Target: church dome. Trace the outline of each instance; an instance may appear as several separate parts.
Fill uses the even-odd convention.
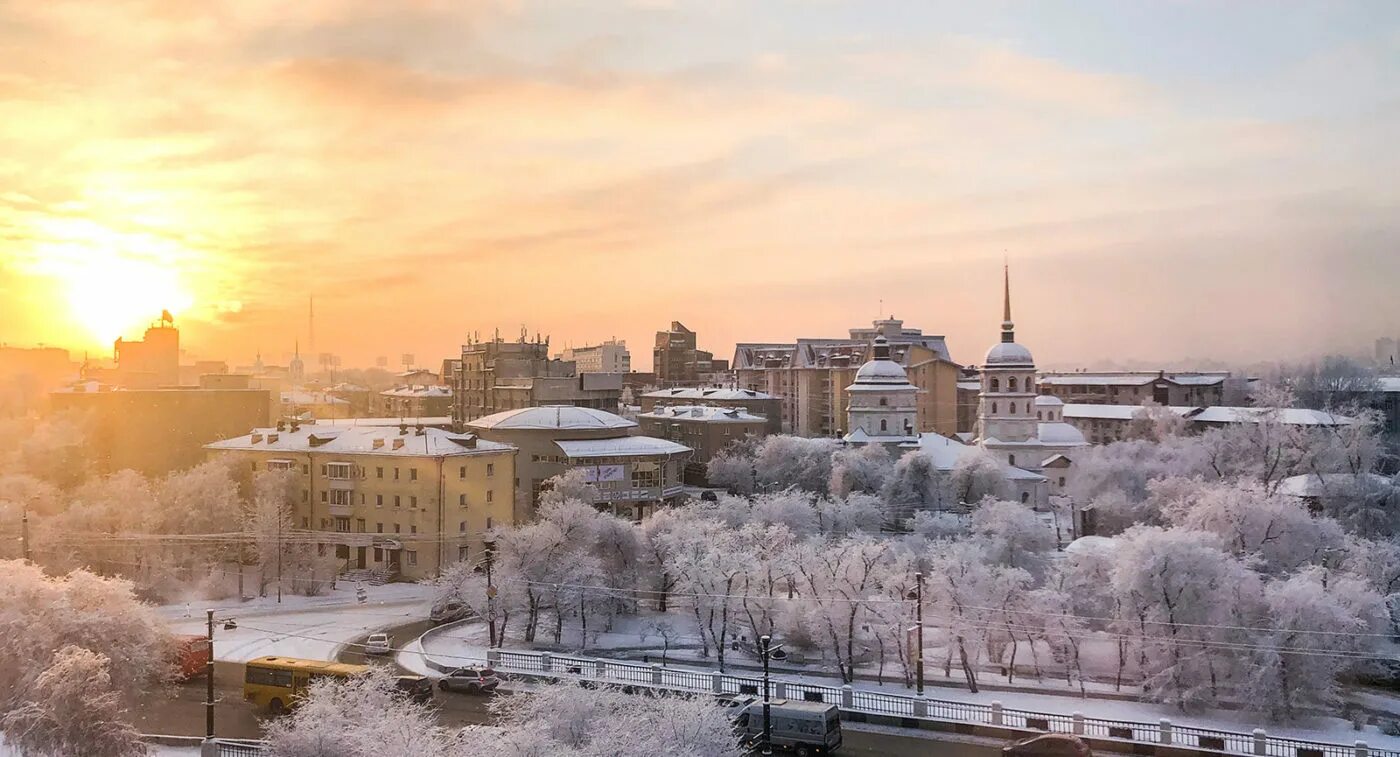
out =
[[[1062,407],[1064,404],[1062,400],[1052,395],[1038,395],[1035,400],[1035,407]]]
[[[884,336],[877,336],[874,342],[874,355],[873,359],[863,364],[856,374],[854,385],[901,386],[909,384],[907,373],[904,368],[890,358],[890,353],[887,341]]]
[[[989,366],[1012,365],[1033,365],[1033,357],[1027,348],[1014,342],[1003,341],[991,348],[986,355],[985,364]]]

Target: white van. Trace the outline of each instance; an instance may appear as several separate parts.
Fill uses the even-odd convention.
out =
[[[839,748],[842,742],[839,708],[833,704],[787,700],[769,700],[772,747],[794,751],[799,756],[829,754]],[[733,718],[736,730],[746,743],[759,743],[763,734],[763,704],[761,700],[755,700],[738,706],[739,714]]]

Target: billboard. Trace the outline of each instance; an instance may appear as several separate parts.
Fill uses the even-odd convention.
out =
[[[581,467],[585,475],[585,481],[591,483],[618,482],[626,480],[625,465],[599,465],[595,466]]]

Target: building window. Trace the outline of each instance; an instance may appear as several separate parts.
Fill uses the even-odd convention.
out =
[[[301,501],[304,503],[308,502],[309,498],[309,494],[308,490],[304,489],[301,492]]]
[[[459,496],[459,506],[463,507],[467,507],[467,498],[465,493],[461,493]]]
[[[494,463],[486,463],[486,476],[490,477],[494,476]]]
[[[352,478],[352,466],[348,463],[332,463],[322,468],[326,470],[329,478],[337,480],[347,480]]]
[[[395,523],[394,526],[394,533],[397,534],[401,533],[401,526],[399,523]]]
[[[464,465],[459,468],[459,479],[465,479],[467,474],[467,467]]]
[[[309,518],[304,516],[301,521],[303,529],[309,529]]]
[[[1017,377],[1011,376],[1008,380],[1008,389],[1013,392],[1017,390]]]
[[[1041,411],[1037,411],[1037,418],[1038,420],[1042,420],[1042,413]]]
[[[376,524],[376,533],[380,533],[380,534],[384,533],[384,523],[380,522]]]
[[[252,472],[256,472],[258,469],[258,464],[256,460],[250,462]],[[268,466],[268,470],[273,470],[273,463],[269,461]]]
[[[309,464],[302,464],[302,471],[303,475],[309,475]]]
[[[376,497],[376,507],[382,507],[384,503],[382,494],[378,494]]]
[[[383,562],[383,552],[382,548],[376,547],[373,552],[373,562]]]
[[[998,404],[994,401],[991,406],[991,413],[995,415],[998,413]]]
[[[1014,415],[1017,411],[1017,407],[1016,403],[1012,402],[1011,404],[1010,402],[1010,413]]]
[[[417,526],[415,525],[411,525],[410,528],[410,533],[412,534],[416,534],[417,532]]]
[[[400,476],[400,469],[396,467],[394,469],[394,480],[399,480]]]
[[[397,508],[401,506],[400,495],[394,495],[394,507]]]
[[[1029,499],[1029,493],[1025,492],[1021,492],[1021,503],[1027,503]]]
[[[351,497],[352,493],[345,490],[331,490],[330,505],[341,506],[348,506],[352,505]]]
[[[384,474],[384,467],[376,467],[376,477],[383,480]]]
[[[335,531],[341,533],[350,533],[350,519],[347,517],[337,517],[335,520]]]
[[[328,530],[330,523],[329,519],[325,518],[321,518],[320,521],[321,526],[321,530]]]
[[[887,431],[887,419],[880,419],[880,430],[883,432]]]
[[[1066,480],[1064,476],[1058,478],[1058,484],[1060,487],[1064,487]]]
[[[1012,455],[1008,455],[1008,464],[1014,466],[1016,463],[1014,454],[1010,454]]]
[[[887,398],[881,397],[879,400],[879,405],[882,406],[887,406],[888,402]]]
[[[412,566],[417,566],[417,555],[416,551],[410,550],[406,552],[407,565]]]
[[[416,481],[418,477],[416,468],[410,468],[410,480]]]
[[[467,545],[461,545],[458,549],[458,561],[466,561],[468,558],[468,554],[469,550]]]
[[[366,533],[366,521],[362,518],[358,518],[356,521],[356,533]]]
[[[417,498],[416,495],[410,496],[410,508],[417,508],[418,503],[417,502]]]
[[[463,522],[459,522],[459,533],[465,533],[467,524],[464,520]]]
[[[990,391],[995,392],[1000,391],[1000,383],[998,378],[992,377],[989,382],[989,387]]]
[[[493,528],[493,518],[488,516],[486,520],[486,529],[489,530]]]
[[[490,490],[488,489],[486,493],[486,502],[489,504],[493,502],[494,496],[494,490]]]
[[[323,490],[320,494],[322,494],[320,498],[322,502],[327,502],[328,499],[327,492]]]
[[[321,475],[326,477],[327,473],[327,465],[325,464],[321,464]]]

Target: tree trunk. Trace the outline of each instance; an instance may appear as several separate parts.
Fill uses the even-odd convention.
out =
[[[963,637],[960,634],[957,638],[958,649],[960,660],[969,688],[970,693],[975,694],[979,692],[974,672],[971,667],[966,650]]]

